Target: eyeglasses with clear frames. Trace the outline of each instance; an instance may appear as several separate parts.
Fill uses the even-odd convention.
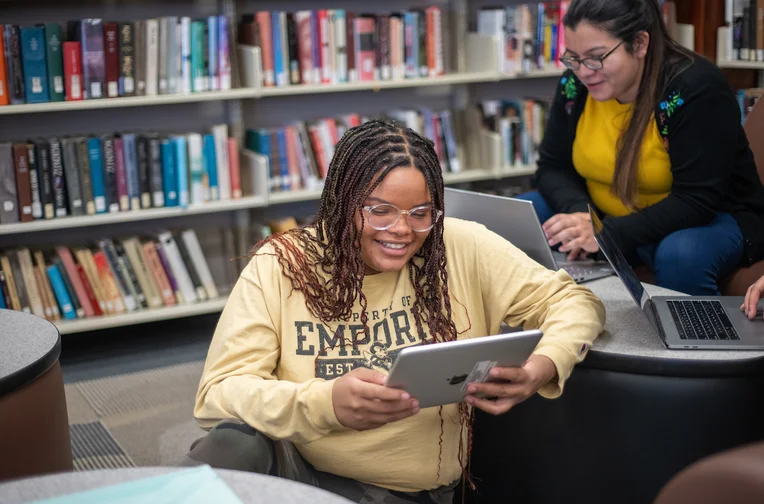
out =
[[[568,68],[574,71],[580,69],[580,65],[582,64],[587,68],[591,70],[601,70],[604,66],[604,60],[623,44],[625,42],[622,41],[602,56],[581,58],[577,58],[569,56],[563,56],[560,61]]]
[[[394,226],[399,220],[402,215],[406,214],[408,224],[411,229],[416,232],[426,232],[433,228],[435,224],[442,215],[443,211],[435,209],[430,205],[421,206],[408,210],[401,210],[393,204],[379,204],[378,205],[362,206],[368,216],[368,224],[373,228],[380,231],[386,230]]]

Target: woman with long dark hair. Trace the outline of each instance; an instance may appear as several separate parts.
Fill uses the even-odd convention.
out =
[[[213,430],[193,447],[184,464],[203,463],[276,475],[319,486],[360,503],[451,502],[454,487],[468,472],[472,407],[499,415],[537,392],[548,398],[558,397],[574,365],[582,360],[604,325],[603,304],[586,288],[576,285],[567,273],[548,271],[480,224],[444,217],[444,189],[440,165],[432,143],[411,131],[386,122],[371,121],[348,131],[338,143],[322,196],[316,225],[271,236],[259,244],[229,297],[212,341],[197,396],[195,416],[202,427]],[[513,327],[540,328],[544,334],[530,359],[520,368],[493,368],[496,383],[470,384],[465,403],[420,410],[417,399],[402,391],[384,387],[384,379],[400,349],[410,346],[497,334],[503,321]]]
[[[669,35],[657,0],[573,0],[564,18],[566,51],[561,59],[568,68],[559,82],[541,146],[537,178],[538,192],[523,196],[533,200],[550,244],[574,258],[598,251],[586,208],[591,203],[604,218],[604,226],[632,263],[650,266],[658,285],[695,295],[719,295],[719,281],[740,266],[750,265],[764,257],[764,193],[741,121],[740,110],[734,94],[724,75],[713,63],[677,44]]]

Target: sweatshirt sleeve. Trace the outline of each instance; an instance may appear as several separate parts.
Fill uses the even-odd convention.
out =
[[[483,228],[483,232],[479,233],[477,246],[480,251],[480,278],[483,301],[491,327],[499,327],[501,320],[513,327],[543,330],[543,336],[533,353],[546,356],[552,360],[557,370],[559,380],[547,384],[539,390],[540,395],[549,398],[555,398],[561,395],[564,385],[575,365],[583,360],[594,341],[604,329],[605,317],[604,305],[588,288],[579,285],[564,271],[553,272],[540,265],[503,238]]]
[[[572,157],[573,147],[573,137],[570,133],[570,126],[569,122],[573,120],[571,114],[576,107],[580,83],[579,85],[571,72],[567,70],[557,87],[545,128],[545,132],[539,148],[536,181],[539,192],[557,213],[587,212],[590,200],[584,180],[574,168]]]
[[[222,419],[238,418],[269,437],[303,443],[314,441],[341,427],[335,415],[332,400],[333,381],[314,379],[298,383],[278,379],[276,373],[280,355],[280,329],[281,271],[276,258],[266,254],[265,248],[259,251],[244,270],[234,287],[223,311],[211,343],[196,398],[194,415],[202,428],[209,429]]]
[[[621,250],[628,251],[649,243],[656,243],[677,230],[708,224],[722,208],[725,195],[729,190],[730,180],[740,128],[740,115],[739,108],[731,92],[718,85],[706,87],[686,97],[677,93],[669,97],[664,107],[677,107],[672,115],[668,110],[661,113],[670,114],[668,120],[668,146],[673,180],[670,194],[660,202],[626,216],[605,219],[604,224]]]

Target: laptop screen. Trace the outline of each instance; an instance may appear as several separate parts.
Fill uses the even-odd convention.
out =
[[[589,210],[595,239],[600,249],[608,260],[618,276],[622,281],[634,300],[647,314],[652,323],[652,314],[647,312],[652,308],[646,306],[649,300],[649,296],[623,255],[610,236],[597,215],[590,205]]]

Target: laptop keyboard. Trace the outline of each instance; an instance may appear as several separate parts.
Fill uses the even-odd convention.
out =
[[[678,330],[681,339],[700,340],[740,340],[739,336],[733,326],[720,301],[712,300],[688,300],[686,301],[667,301],[668,307]]]

